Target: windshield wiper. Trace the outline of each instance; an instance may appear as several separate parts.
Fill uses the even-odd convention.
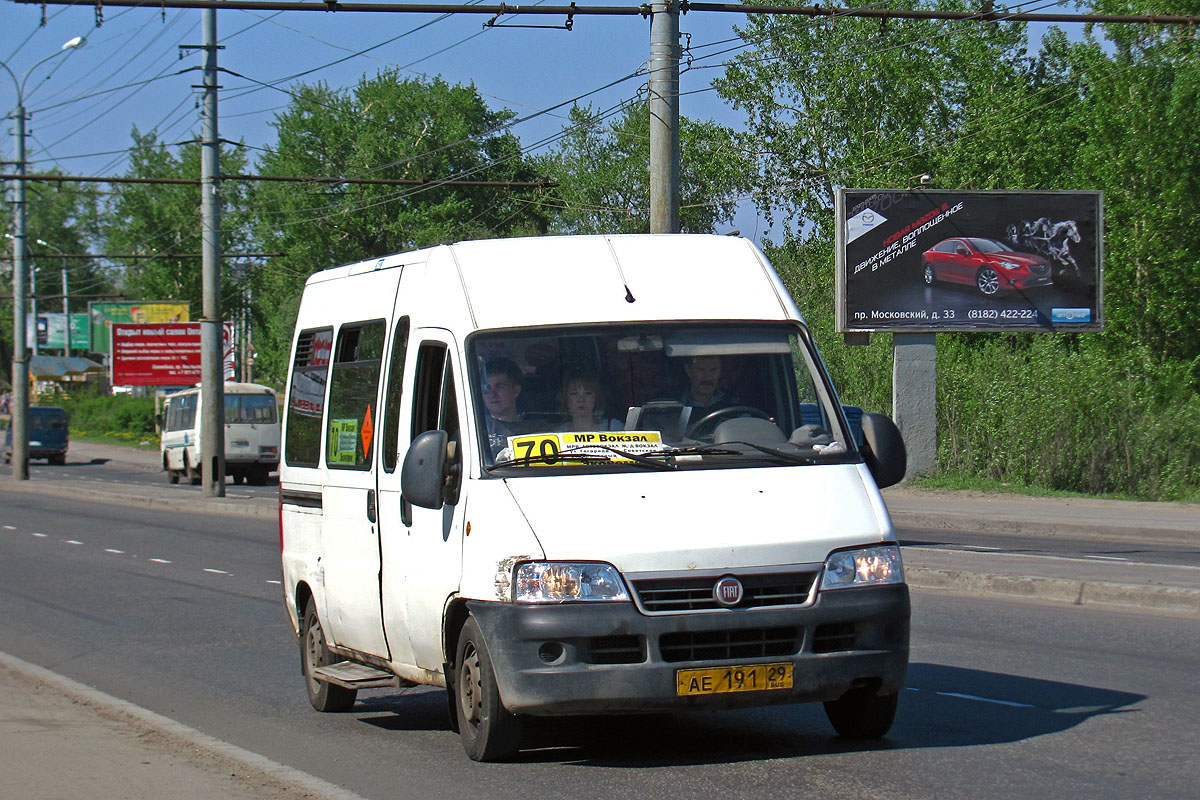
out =
[[[817,463],[818,457],[795,453],[747,441],[724,442],[720,445],[690,447],[672,451],[672,454],[693,455],[745,455],[742,451],[730,448],[729,445],[739,445],[751,448],[788,464],[807,465]]]
[[[488,470],[517,466],[543,465],[550,466],[563,466],[562,462],[573,462],[615,464],[628,461],[649,469],[666,470],[675,470],[677,466],[645,455],[632,453],[602,444],[588,444],[587,449],[602,449],[623,461],[617,461],[612,457],[589,452],[577,452],[572,448],[565,448],[549,459],[539,453],[501,460],[486,468]]]

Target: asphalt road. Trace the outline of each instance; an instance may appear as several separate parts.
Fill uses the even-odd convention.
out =
[[[1070,794],[1095,798],[1195,797],[1194,758],[1200,739],[1200,699],[1191,688],[1200,669],[1200,619],[960,596],[914,592],[913,662],[896,725],[886,741],[863,747],[834,738],[819,706],[798,706],[730,713],[553,722],[539,726],[519,763],[483,766],[467,760],[447,724],[443,692],[417,688],[400,695],[365,691],[351,714],[320,715],[308,706],[282,607],[276,525],[268,520],[159,512],[34,495],[7,494],[0,509],[0,649],[368,797],[508,797],[551,793],[582,797],[789,797],[817,793],[847,797],[1044,797]]]

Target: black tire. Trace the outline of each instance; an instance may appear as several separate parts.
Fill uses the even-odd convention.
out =
[[[1001,280],[999,275],[993,267],[985,266],[979,269],[976,278],[976,285],[978,290],[985,296],[991,296],[996,294],[1000,290]]]
[[[170,484],[174,485],[179,483],[180,477],[180,473],[175,470],[167,469],[167,477]]]
[[[935,282],[936,278],[932,264],[925,262],[923,265],[922,276],[926,285],[931,285]]]
[[[455,661],[453,686],[456,714],[460,736],[465,752],[473,761],[506,761],[516,755],[520,748],[522,726],[520,718],[505,709],[500,698],[492,662],[478,625],[473,617],[468,619],[460,635]]]
[[[267,484],[269,471],[261,467],[250,467],[245,475],[246,479],[250,485],[260,486]]]
[[[329,651],[314,601],[310,599],[307,603],[302,621],[300,646],[302,665],[308,697],[313,708],[320,712],[339,713],[351,710],[355,702],[357,691],[316,680],[313,676],[314,668],[337,662]]]
[[[229,470],[228,473],[232,484],[237,485],[246,481],[246,473],[240,470]]]
[[[48,462],[50,465],[61,466],[65,465],[65,454],[55,454],[57,455],[52,455],[48,458]]]
[[[872,690],[851,690],[837,700],[824,703],[827,718],[840,736],[853,739],[873,739],[882,737],[890,730],[896,713],[898,698],[897,693],[881,695]]]
[[[200,485],[202,478],[202,474],[199,467],[193,467],[189,465],[189,460],[185,452],[183,460],[183,473],[188,476],[191,485]]]

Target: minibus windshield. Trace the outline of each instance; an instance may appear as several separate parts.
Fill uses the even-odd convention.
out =
[[[545,474],[547,468],[566,470],[628,470],[808,464],[856,458],[853,431],[845,431],[816,357],[799,326],[677,323],[508,331],[476,334],[467,348],[484,467],[490,470],[514,470],[522,474]]]

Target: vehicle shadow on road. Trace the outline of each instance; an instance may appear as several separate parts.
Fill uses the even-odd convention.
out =
[[[535,720],[527,727],[526,742],[520,760],[604,767],[662,767],[740,762],[885,750],[975,746],[1014,742],[1068,730],[1095,716],[1118,713],[1136,713],[1132,706],[1145,699],[1144,695],[1075,684],[927,663],[913,663],[894,726],[885,739],[864,742],[840,738],[831,730],[820,703],[722,712],[696,712],[628,718],[611,717]]]

